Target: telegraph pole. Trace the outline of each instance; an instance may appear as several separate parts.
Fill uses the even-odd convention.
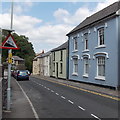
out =
[[[11,106],[11,62],[9,62],[9,58],[10,60],[12,56],[12,49],[9,49],[8,52],[8,82],[7,95],[7,110],[9,111],[11,107],[10,104]],[[11,22],[10,29],[9,33],[11,33],[13,25],[13,0],[12,0],[11,5]]]

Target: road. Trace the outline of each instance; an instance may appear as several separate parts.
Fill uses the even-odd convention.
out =
[[[118,101],[107,98],[93,94],[89,93],[79,90],[66,86],[51,82],[51,81],[44,80],[31,77],[30,80],[31,81],[19,81],[19,83],[29,98],[33,105],[40,119],[41,118],[94,118],[99,120],[103,118],[118,118]]]

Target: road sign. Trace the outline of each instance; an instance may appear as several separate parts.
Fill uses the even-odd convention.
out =
[[[6,38],[4,42],[3,42],[1,47],[0,48],[7,49],[19,49],[14,40],[13,36],[10,34],[6,37]]]
[[[12,53],[9,53],[8,56],[8,63],[11,64],[12,64]]]

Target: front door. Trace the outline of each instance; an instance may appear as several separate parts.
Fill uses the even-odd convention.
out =
[[[56,63],[56,78],[58,78],[58,63]]]

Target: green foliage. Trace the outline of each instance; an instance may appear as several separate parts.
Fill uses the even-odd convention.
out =
[[[25,65],[29,71],[32,71],[32,61],[35,56],[35,54],[32,43],[30,41],[29,43],[29,38],[23,35],[19,35],[21,36],[17,35],[19,34],[13,33],[13,37],[14,37],[16,43],[20,49],[18,50],[12,50],[13,55],[18,56],[24,59],[25,59]],[[3,50],[3,55],[2,53],[3,57],[2,55],[3,59],[3,63],[6,59],[8,54],[7,51],[9,50]]]

